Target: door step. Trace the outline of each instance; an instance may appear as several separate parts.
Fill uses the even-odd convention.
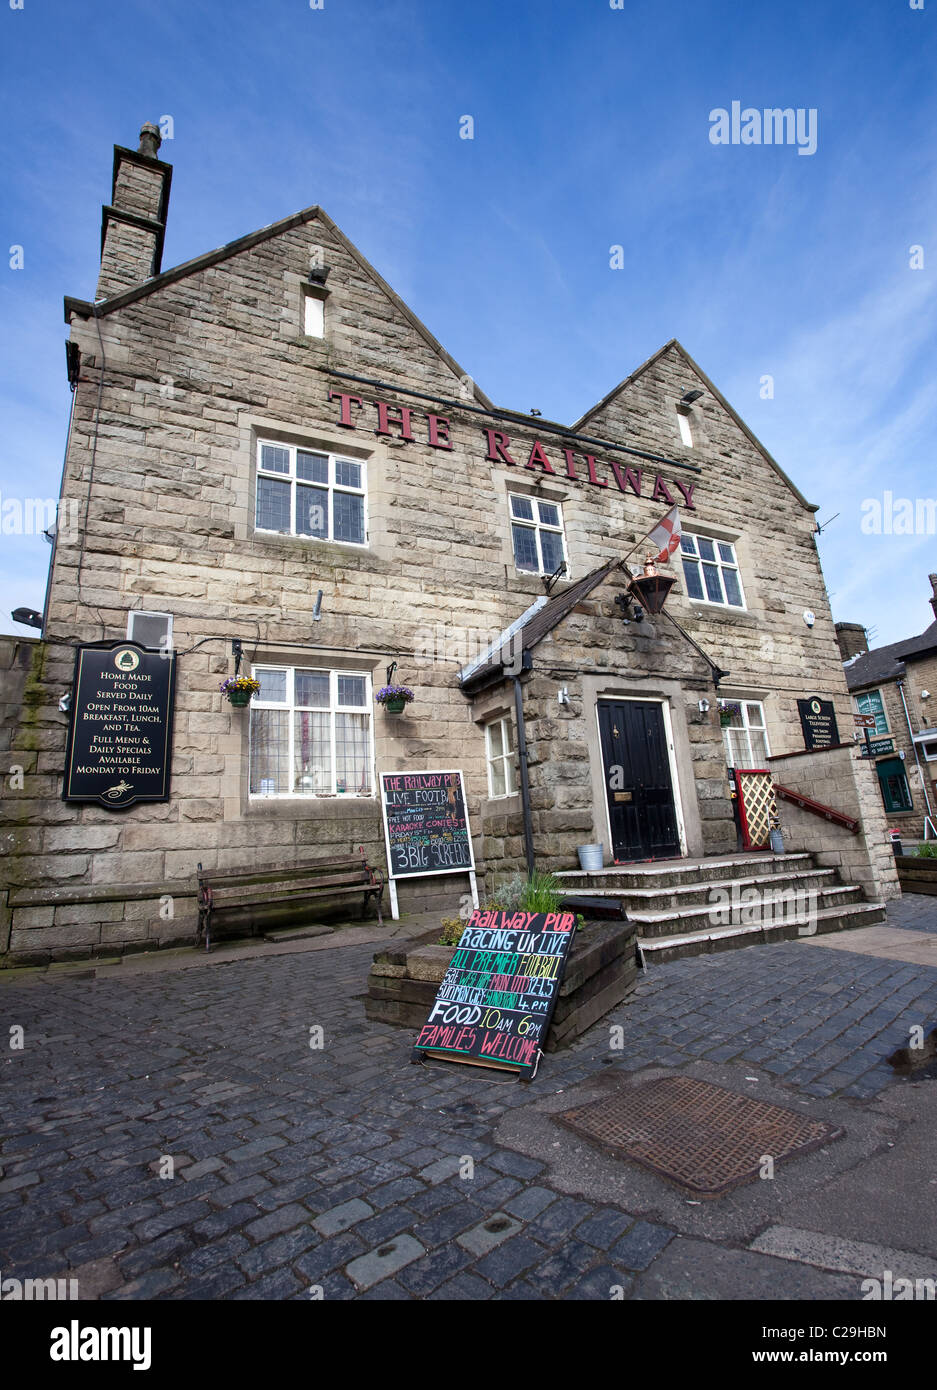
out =
[[[777,854],[766,852],[695,860],[669,859],[613,865],[599,870],[564,870],[556,874],[561,882],[575,892],[618,888],[632,890],[674,887],[718,882],[755,875],[773,875],[814,868],[812,857],[808,852]]]

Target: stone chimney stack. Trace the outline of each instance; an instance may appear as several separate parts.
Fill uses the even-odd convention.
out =
[[[843,662],[847,661],[858,655],[864,654],[869,650],[867,636],[865,629],[861,624],[839,622],[834,624]]]
[[[100,272],[95,298],[99,301],[110,298],[132,288],[159,273],[160,269],[172,172],[172,166],[157,159],[161,138],[158,126],[148,122],[142,126],[138,152],[115,145],[111,204],[102,208],[102,251]]]
[[[937,574],[932,573],[928,576],[932,589],[932,596],[930,602],[936,618],[937,618]]]

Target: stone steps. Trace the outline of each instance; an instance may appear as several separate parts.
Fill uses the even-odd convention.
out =
[[[805,852],[776,855],[765,852],[692,860],[680,859],[651,861],[646,863],[610,866],[596,871],[571,870],[558,872],[557,877],[572,892],[590,892],[599,888],[638,890],[653,887],[677,887],[681,885],[718,882],[760,874],[774,875],[804,869],[815,868],[810,854]]]
[[[770,925],[754,924],[735,924],[651,938],[639,936],[638,944],[646,965],[665,963],[676,959],[756,944],[795,939],[802,934],[795,923]],[[860,902],[821,909],[816,914],[816,930],[818,934],[869,926],[885,920],[885,903]]]
[[[657,937],[712,927],[748,925],[755,919],[762,925],[792,921],[803,924],[806,912],[840,908],[865,901],[860,888],[850,885],[832,885],[817,893],[815,899],[806,896],[775,900],[768,898],[750,903],[707,904],[674,911],[650,912],[627,910],[629,919],[636,923],[641,938]]]
[[[668,961],[687,956],[749,945],[871,925],[884,920],[884,904],[865,901],[860,887],[842,883],[835,869],[818,867],[809,853],[776,855],[756,853],[697,860],[656,861],[643,864],[616,865],[597,871],[566,871],[557,876],[568,892],[619,901],[638,930],[638,940],[646,963]]]
[[[739,894],[751,891],[783,892],[787,889],[819,892],[837,883],[836,870],[831,868],[807,868],[794,871],[753,875],[724,881],[697,881],[676,885],[657,885],[645,888],[627,888],[603,886],[584,888],[583,893],[594,897],[627,898],[630,916],[640,912],[662,912],[668,909],[674,912],[697,905],[713,903],[712,894],[724,889],[734,896],[736,888]]]

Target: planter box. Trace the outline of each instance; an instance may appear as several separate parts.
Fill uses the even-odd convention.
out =
[[[918,893],[932,895],[937,895],[937,860],[909,855],[899,855],[894,858],[903,893]]]
[[[636,927],[628,922],[591,922],[576,932],[544,1049],[549,1052],[568,1045],[619,1003],[635,988],[637,978]],[[367,1019],[417,1030],[425,1023],[439,987],[457,947],[431,944],[438,934],[435,930],[426,937],[381,948],[374,956],[364,1006]]]

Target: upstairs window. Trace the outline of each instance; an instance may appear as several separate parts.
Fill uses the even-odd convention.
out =
[[[745,605],[735,550],[733,544],[683,532],[681,539],[682,563],[688,597],[694,601],[743,609]]]
[[[358,545],[366,544],[366,474],[364,463],[289,445],[260,441],[258,445],[255,525],[258,530]]]
[[[680,436],[682,444],[688,448],[693,448],[693,440],[688,413],[678,406],[677,411],[677,418]]]
[[[888,735],[889,727],[880,689],[855,695],[856,713],[874,716],[876,721],[874,731],[875,735]]]
[[[321,338],[325,337],[325,306],[324,299],[314,294],[306,293],[303,297],[304,334],[309,337]]]
[[[528,496],[509,494],[512,540],[516,568],[520,571],[548,576],[554,574],[566,558],[561,509],[559,505]]]
[[[367,674],[328,669],[255,666],[252,673],[261,686],[251,703],[250,748],[250,794],[259,797],[337,795],[372,796],[372,771],[370,681]]]

